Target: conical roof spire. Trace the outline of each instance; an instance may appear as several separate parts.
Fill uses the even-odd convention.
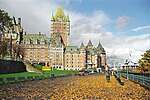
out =
[[[63,10],[61,6],[59,7],[58,8],[58,9],[55,15],[55,20],[60,20],[65,21],[66,19],[66,15],[65,15]]]
[[[83,41],[80,47],[81,48],[83,48],[84,50],[85,47],[83,43]]]
[[[53,13],[52,14],[51,20],[55,20]]]
[[[66,21],[70,21],[69,16],[68,14],[66,17]]]
[[[99,43],[97,47],[97,49],[102,49],[103,48],[100,42]]]
[[[92,42],[91,41],[90,39],[87,46],[93,46]]]

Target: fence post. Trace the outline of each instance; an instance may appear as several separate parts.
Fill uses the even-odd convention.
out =
[[[142,73],[143,82],[142,82],[144,85],[144,74]]]

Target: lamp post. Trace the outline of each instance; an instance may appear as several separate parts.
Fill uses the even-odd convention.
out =
[[[121,63],[119,63],[119,69],[118,67],[119,75],[118,73],[119,77],[119,79],[121,75],[120,71],[121,73]]]
[[[144,65],[142,63],[142,84],[144,84]],[[141,60],[144,62],[146,62],[146,60]]]
[[[129,61],[126,59],[124,63],[124,67],[126,68],[126,75],[127,77],[126,77],[128,81],[128,72]]]

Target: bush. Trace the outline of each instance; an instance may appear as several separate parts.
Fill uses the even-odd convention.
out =
[[[35,67],[37,69],[42,71],[42,66],[37,64],[34,64],[33,67]]]

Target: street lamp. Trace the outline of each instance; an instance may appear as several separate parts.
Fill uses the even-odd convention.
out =
[[[124,63],[124,67],[126,67],[126,71],[127,77],[126,77],[128,81],[128,63],[129,63],[127,59]]]
[[[142,79],[142,84],[144,84],[144,67],[142,63],[142,77],[143,81]],[[141,60],[144,62],[146,62],[146,60]]]

